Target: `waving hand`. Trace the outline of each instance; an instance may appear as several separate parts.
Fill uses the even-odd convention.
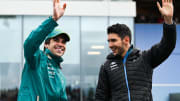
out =
[[[60,0],[53,0],[53,19],[56,21],[63,16],[65,11],[66,5],[66,3],[63,4],[63,7],[60,6]]]
[[[162,0],[162,7],[161,7],[159,2],[157,2],[157,5],[160,12],[162,16],[164,16],[165,23],[170,24],[172,24],[174,22],[172,21],[174,9],[173,2],[173,0]]]

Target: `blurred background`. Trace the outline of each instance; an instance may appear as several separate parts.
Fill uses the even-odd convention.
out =
[[[85,0],[65,0],[61,2],[67,2],[67,8],[64,16],[58,21],[59,27],[64,31],[70,34],[71,42],[67,44],[67,50],[63,58],[65,60],[62,65],[63,69],[62,69],[67,81],[67,92],[69,101],[94,101],[95,97],[95,91],[98,79],[99,70],[101,65],[106,60],[106,56],[111,52],[108,47],[106,29],[109,26],[116,23],[123,23],[128,25],[132,32],[133,39],[132,43],[138,48],[142,50],[149,49],[154,44],[160,41],[162,35],[163,25],[162,27],[163,20],[156,5],[156,0]],[[21,74],[24,62],[23,49],[23,43],[31,31],[36,28],[46,19],[52,14],[52,0],[23,0],[19,1],[13,0],[0,0],[0,47],[1,45],[0,53],[0,101],[16,101],[21,79]],[[179,76],[180,66],[180,24],[180,14],[178,10],[180,10],[180,0],[174,0],[174,20],[177,24],[177,41],[176,48],[167,60],[154,70],[152,92],[154,101],[180,101],[180,80]]]

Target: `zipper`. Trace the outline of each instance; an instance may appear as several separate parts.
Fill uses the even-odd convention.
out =
[[[129,86],[127,74],[126,67],[126,61],[128,57],[128,56],[132,51],[132,49],[131,49],[128,51],[127,52],[123,60],[124,74],[125,74],[126,86],[128,90],[128,97],[129,101],[131,101],[131,96]]]
[[[39,101],[39,96],[37,96],[37,101]]]

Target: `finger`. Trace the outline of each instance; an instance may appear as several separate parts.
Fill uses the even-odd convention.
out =
[[[59,2],[61,1],[57,0],[57,3],[61,3]]]
[[[53,0],[53,6],[55,7],[56,0]]]
[[[162,4],[164,1],[165,0],[162,0]]]
[[[63,4],[63,9],[66,9],[66,3]]]
[[[174,0],[170,0],[170,3],[174,2],[172,1]]]

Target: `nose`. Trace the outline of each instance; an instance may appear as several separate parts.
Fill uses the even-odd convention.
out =
[[[65,43],[59,42],[57,44],[62,47],[65,47]]]
[[[113,47],[113,43],[111,42],[109,42],[109,48],[112,48]]]

